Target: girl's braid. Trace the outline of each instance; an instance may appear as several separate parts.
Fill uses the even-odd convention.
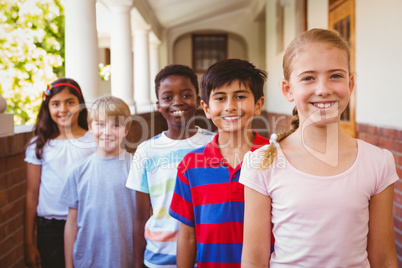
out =
[[[275,143],[271,143],[268,147],[266,151],[264,152],[263,159],[262,158],[260,169],[266,169],[270,167],[274,161],[277,155],[277,149],[275,145]],[[296,107],[294,107],[293,111],[293,115],[291,121],[291,125],[289,130],[285,132],[279,133],[277,141],[278,143],[283,140],[298,129],[299,125],[299,120],[298,111]]]

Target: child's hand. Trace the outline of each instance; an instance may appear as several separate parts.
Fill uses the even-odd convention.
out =
[[[25,255],[24,253],[25,258],[25,262],[28,267],[33,268],[40,268],[41,266],[41,260],[39,252],[37,248],[33,245],[26,245],[24,251],[25,249]]]

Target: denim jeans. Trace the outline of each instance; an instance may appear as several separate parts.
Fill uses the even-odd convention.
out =
[[[40,253],[41,259],[41,264],[42,268],[65,268],[64,249],[64,232],[65,220],[54,220],[56,219],[49,220],[41,217],[37,217],[37,243],[38,249]]]

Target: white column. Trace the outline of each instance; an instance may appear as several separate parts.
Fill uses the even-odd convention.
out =
[[[112,95],[122,99],[133,109],[134,105],[133,92],[133,63],[132,50],[131,27],[130,11],[132,7],[132,1],[116,1],[108,0],[112,18],[111,33],[110,31],[111,39],[111,89]]]
[[[151,111],[150,90],[150,73],[149,50],[149,35],[150,31],[149,27],[147,28],[135,29],[134,32],[134,94],[136,113],[143,113]]]
[[[151,102],[154,107],[156,107],[154,105],[157,101],[157,97],[155,93],[155,77],[160,70],[159,57],[159,49],[160,43],[161,43],[153,33],[151,33],[150,38],[150,90]]]
[[[91,102],[98,97],[99,82],[98,51],[98,44],[96,24],[96,0],[69,0],[65,2],[65,56],[66,76],[77,81],[82,89],[86,101]]]

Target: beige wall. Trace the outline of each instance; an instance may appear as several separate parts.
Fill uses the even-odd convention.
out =
[[[190,67],[192,67],[192,41],[191,34],[187,34],[182,36],[175,42],[173,50],[174,50],[173,61],[174,64],[181,64],[186,65]]]
[[[402,1],[398,0],[386,0],[382,1],[372,0],[356,0],[356,70],[357,78],[356,95],[357,99],[356,104],[356,121],[360,123],[364,123],[382,127],[396,128],[402,130],[402,82],[401,78],[402,72],[402,31],[400,27],[402,20],[401,12],[402,8]]]
[[[271,113],[286,114],[290,114],[293,108],[293,104],[288,103],[282,94],[280,85],[283,77],[282,72],[282,62],[283,52],[277,46],[277,39],[278,37],[276,27],[276,0],[267,0],[266,9],[266,69],[268,73],[268,78],[265,97],[265,109]],[[288,30],[284,32],[285,36],[289,36],[284,40],[290,39],[291,34],[289,29],[292,28],[287,22],[284,28]],[[285,13],[289,16],[289,12]]]
[[[402,81],[400,77],[402,73],[402,31],[395,25],[402,25],[402,17],[399,12],[402,8],[402,2],[398,0],[387,0],[383,1],[371,0],[356,0],[356,80],[356,122],[375,126],[402,129],[402,107],[400,103],[402,98]],[[267,0],[266,13],[267,42],[266,49],[267,70],[269,74],[266,93],[266,108],[268,112],[290,114],[294,105],[287,102],[281,93],[282,67],[283,52],[278,52],[276,46],[276,17],[275,0]],[[320,0],[308,0],[308,28],[328,28],[328,2]],[[295,30],[295,0],[291,0],[289,6],[285,6],[285,19],[284,32],[285,48],[296,35]]]

